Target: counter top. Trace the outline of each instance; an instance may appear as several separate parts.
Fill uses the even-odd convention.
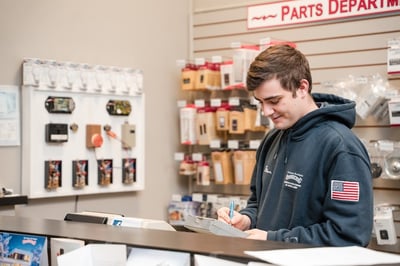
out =
[[[84,240],[90,243],[97,242],[120,244],[125,244],[129,246],[175,251],[186,252],[193,254],[210,255],[216,257],[235,260],[240,262],[259,261],[253,257],[244,254],[244,250],[266,250],[308,247],[308,245],[294,244],[290,244],[281,242],[253,240],[189,232],[169,231],[147,229],[123,227],[118,227],[102,224],[94,224],[46,219],[17,217],[13,216],[0,216],[0,230],[10,232],[40,235],[50,237],[64,237]]]
[[[191,232],[171,231],[137,228],[113,226],[104,224],[97,224],[58,220],[31,218],[12,216],[0,216],[0,231],[38,235],[50,237],[60,237],[84,240],[87,243],[99,243],[124,244],[131,247],[148,248],[173,251],[184,252],[209,256],[245,263],[259,260],[244,253],[247,250],[251,251],[283,249],[302,248],[308,248],[313,246],[302,244],[255,240],[221,236]],[[400,264],[389,264],[392,265],[400,265]]]

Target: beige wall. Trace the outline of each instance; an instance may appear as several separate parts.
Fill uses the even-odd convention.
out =
[[[21,85],[21,65],[23,57],[32,57],[84,63],[138,68],[144,70],[144,83],[146,98],[145,131],[145,158],[138,158],[145,160],[145,190],[140,192],[107,194],[75,197],[30,200],[27,206],[17,206],[15,213],[22,216],[36,216],[48,218],[62,219],[66,212],[92,210],[120,213],[130,216],[164,219],[171,194],[183,191],[187,188],[185,181],[177,179],[175,162],[172,157],[176,150],[178,139],[177,111],[176,102],[179,93],[178,86],[176,59],[189,57],[189,37],[190,1],[173,0],[167,1],[148,0],[144,1],[134,0],[117,0],[113,1],[97,0],[80,1],[76,0],[31,0],[10,1],[0,0],[0,85]],[[20,193],[21,177],[20,165],[21,147],[0,147],[0,185],[14,189],[15,193]],[[15,214],[11,207],[0,207],[0,214]]]

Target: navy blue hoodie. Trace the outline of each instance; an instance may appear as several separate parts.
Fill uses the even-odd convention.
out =
[[[239,212],[250,217],[251,227],[268,231],[267,240],[285,241],[327,246],[346,246],[353,245],[366,246],[369,242],[372,233],[373,217],[373,200],[372,179],[369,156],[362,142],[355,136],[351,130],[355,123],[355,103],[346,99],[334,95],[324,94],[313,94],[313,98],[320,108],[307,114],[295,123],[291,128],[284,130],[273,129],[266,135],[257,152],[257,162],[251,181],[251,193],[246,207]]]

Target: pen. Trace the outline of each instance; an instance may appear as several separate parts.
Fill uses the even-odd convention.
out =
[[[230,201],[229,212],[229,216],[231,220],[232,220],[234,213],[234,205],[235,205],[233,200]]]

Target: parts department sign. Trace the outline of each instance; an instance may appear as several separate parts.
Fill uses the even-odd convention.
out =
[[[304,23],[338,19],[393,12],[400,12],[400,0],[296,0],[294,1],[283,1],[264,4],[251,6],[248,7],[247,25],[248,29],[267,27],[280,26],[292,24]]]

